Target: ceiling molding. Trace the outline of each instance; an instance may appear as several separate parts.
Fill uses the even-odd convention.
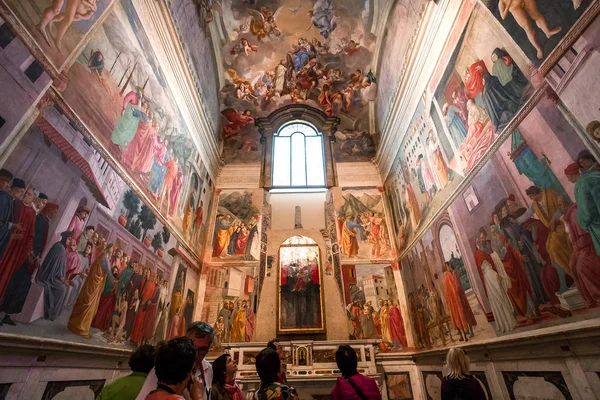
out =
[[[148,36],[155,38],[151,43],[165,73],[167,82],[178,105],[191,137],[209,174],[214,182],[220,169],[220,149],[216,139],[216,127],[212,126],[210,119],[202,103],[203,95],[194,79],[173,20],[167,5],[164,0],[132,0]]]

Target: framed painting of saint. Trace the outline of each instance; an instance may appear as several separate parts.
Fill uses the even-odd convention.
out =
[[[277,334],[306,333],[317,333],[325,331],[322,279],[322,271],[319,247],[315,241],[307,237],[301,236],[294,236],[284,241],[280,248],[279,255],[278,277],[279,293],[277,305],[278,324],[277,329]]]

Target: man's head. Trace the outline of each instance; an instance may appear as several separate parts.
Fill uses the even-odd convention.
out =
[[[76,214],[79,218],[79,219],[83,220],[89,215],[90,211],[90,209],[86,206],[79,206],[76,210]]]
[[[284,358],[285,353],[282,346],[281,346],[279,338],[275,338],[268,342],[267,347],[277,352],[277,353],[282,361]]]
[[[197,353],[196,360],[197,363],[201,363],[206,355],[209,351],[213,341],[214,337],[214,331],[212,327],[208,324],[204,322],[198,321],[199,322],[194,322],[189,325],[186,332],[186,336],[192,340]]]
[[[92,225],[87,225],[84,232],[86,238],[89,240],[93,235],[95,231],[95,227]]]
[[[570,198],[565,194],[563,194],[559,196],[557,200],[557,204],[558,208],[562,214],[565,214],[569,209],[572,203]]]
[[[482,242],[486,240],[487,240],[487,233],[484,227],[481,227],[479,231],[479,240]]]
[[[281,366],[281,361],[279,356],[277,352],[271,348],[267,347],[258,354],[256,358],[256,369],[259,376],[261,380],[263,387],[277,381],[279,373]]]
[[[586,130],[591,137],[597,142],[600,142],[600,121],[596,120],[592,121],[587,125]]]
[[[25,182],[22,180],[18,178],[14,178],[12,182],[11,191],[11,196],[15,199],[21,199],[23,196],[25,192],[26,188]]]
[[[38,210],[42,210],[46,205],[48,203],[48,199],[47,195],[43,193],[39,193],[37,197],[37,199],[35,199],[35,204]]]
[[[581,172],[585,172],[589,170],[592,166],[593,166],[598,163],[597,162],[595,158],[589,150],[583,150],[578,154],[577,158],[577,162],[581,168]]]
[[[357,367],[358,363],[356,351],[352,347],[348,345],[340,345],[337,350],[335,356],[337,365],[344,378],[349,378],[357,374]]]
[[[131,355],[129,359],[129,366],[132,371],[147,374],[154,368],[155,351],[155,347],[151,345],[142,345],[137,348]]]
[[[33,202],[37,197],[37,193],[34,188],[30,187],[28,188],[27,188],[23,196],[23,200],[22,200],[25,205],[31,205]]]
[[[535,202],[543,200],[542,199],[542,195],[541,191],[538,187],[534,186],[530,186],[530,187],[526,189],[526,194],[531,200]]]
[[[185,387],[189,381],[190,377],[196,358],[196,353],[193,341],[186,337],[177,337],[158,347],[155,358],[155,371],[159,382],[166,385],[181,385]]]
[[[13,174],[9,171],[5,169],[0,169],[0,190],[5,191],[9,189],[11,185],[11,181],[13,180]]]

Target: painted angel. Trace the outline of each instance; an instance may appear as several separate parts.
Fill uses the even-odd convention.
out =
[[[249,29],[252,34],[256,36],[259,41],[261,41],[270,35],[278,36],[282,35],[278,28],[275,20],[281,11],[281,7],[274,13],[271,8],[261,6],[259,12],[258,10],[248,9],[248,12],[252,18],[250,22]]]
[[[230,52],[231,55],[236,55],[244,53],[247,56],[252,53],[254,53],[258,51],[258,47],[259,46],[250,44],[248,40],[244,38],[242,38],[239,42],[239,43],[232,47],[231,51]]]
[[[336,19],[333,13],[332,0],[317,0],[313,6],[313,9],[308,12],[308,13],[311,18],[311,25],[307,30],[312,26],[316,27],[319,31],[320,35],[327,39],[337,26]]]

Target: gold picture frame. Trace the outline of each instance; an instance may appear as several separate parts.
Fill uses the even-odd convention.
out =
[[[302,236],[293,238],[300,238],[307,239],[306,243],[286,244],[291,238],[286,240],[279,248],[279,255],[277,273],[278,295],[276,307],[277,319],[277,335],[294,334],[306,334],[323,333],[326,331],[325,322],[324,297],[323,284],[323,270],[321,260],[321,250],[319,245],[312,239]],[[318,292],[319,297],[318,304],[320,316],[317,327],[297,327],[297,323],[293,327],[289,324],[285,324],[284,318],[282,318],[282,293],[284,289],[282,283],[282,269],[285,261],[294,256],[285,253],[291,253],[291,249],[303,249],[307,249],[307,253],[312,252],[316,253],[316,266],[318,270],[319,287]],[[311,277],[313,265],[305,264],[302,268],[311,267]],[[296,289],[296,293],[308,289],[304,288]],[[310,281],[307,288],[311,286]],[[295,290],[290,290],[291,294]]]

